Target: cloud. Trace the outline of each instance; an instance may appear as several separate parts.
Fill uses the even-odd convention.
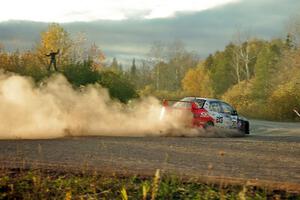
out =
[[[152,10],[149,15],[145,16],[145,18],[149,19],[160,18],[164,18],[168,17],[173,16],[178,12],[189,12],[202,11],[208,9],[213,8],[217,6],[223,5],[234,2],[238,2],[238,0],[217,0],[203,1],[195,0],[182,1],[178,1],[174,4],[174,0],[167,0],[165,1],[161,1],[158,6],[157,6],[153,9]]]
[[[151,11],[140,9],[140,13],[136,10],[132,12],[124,11],[127,15],[132,16],[127,20],[116,21],[108,20],[101,20],[90,22],[80,22],[66,23],[60,24],[69,32],[73,35],[78,32],[85,32],[89,42],[95,42],[104,52],[110,61],[112,57],[116,57],[123,63],[130,63],[135,56],[136,59],[144,57],[149,50],[151,45],[155,41],[162,41],[166,43],[172,42],[175,38],[183,41],[188,49],[196,51],[203,58],[217,50],[222,50],[233,38],[233,36],[239,27],[243,31],[249,31],[250,36],[269,40],[275,37],[285,37],[286,32],[285,27],[290,17],[299,12],[300,0],[266,0],[254,0],[250,1],[244,0],[237,3],[217,7],[199,12],[177,12],[174,17],[149,19],[143,19],[133,17],[150,15]],[[39,39],[39,33],[47,28],[47,23],[20,22],[7,22],[5,23],[0,23],[0,42],[4,43],[7,50],[23,49],[25,48],[30,49]],[[81,12],[72,14],[81,15]]]
[[[143,3],[139,0],[116,0],[112,1],[104,0],[87,0],[83,1],[79,0],[66,1],[56,0],[45,1],[35,0],[29,0],[23,1],[15,0],[11,0],[1,4],[0,11],[0,21],[13,20],[25,20],[45,22],[62,22],[85,21],[90,21],[102,19],[117,20],[122,20],[132,18],[150,19],[159,18],[164,18],[173,16],[178,12],[196,12],[212,8],[230,3],[240,1],[238,0],[187,0],[183,1],[179,0],[143,0]]]

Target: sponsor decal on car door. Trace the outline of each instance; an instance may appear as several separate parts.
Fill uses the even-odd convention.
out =
[[[209,103],[209,114],[214,118],[215,122],[214,122],[216,127],[224,127],[224,118],[221,112],[222,112],[222,109],[220,103],[216,101],[214,101]]]
[[[234,116],[232,115],[234,110],[231,106],[223,102],[221,102],[222,112],[222,114],[224,118],[224,127],[229,128],[234,128],[235,125],[236,127],[237,117],[238,116]]]
[[[222,113],[223,119],[223,126],[226,128],[231,128],[232,126],[232,119],[230,114],[226,113]]]

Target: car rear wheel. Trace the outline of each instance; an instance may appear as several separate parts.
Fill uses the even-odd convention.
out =
[[[214,123],[210,121],[206,123],[204,127],[205,129],[209,129],[213,127],[214,127]]]

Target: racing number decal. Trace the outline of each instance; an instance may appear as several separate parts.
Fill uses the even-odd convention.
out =
[[[216,119],[216,123],[223,123],[223,117],[222,116],[218,116]]]

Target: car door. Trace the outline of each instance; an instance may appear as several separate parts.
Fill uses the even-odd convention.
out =
[[[233,107],[232,107],[228,104],[224,102],[220,102],[222,109],[222,114],[224,123],[224,127],[229,128],[235,128],[237,123],[237,115],[234,115],[234,111]]]
[[[214,118],[215,121],[214,124],[216,127],[224,127],[224,122],[222,112],[222,108],[220,102],[216,101],[210,101],[208,107],[208,111],[211,117]]]

